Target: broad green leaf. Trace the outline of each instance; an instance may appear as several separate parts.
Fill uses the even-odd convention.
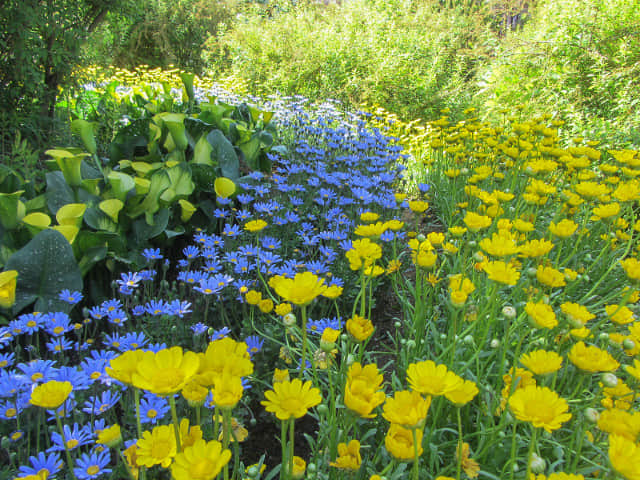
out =
[[[72,248],[64,236],[55,230],[48,229],[42,231],[9,259],[5,268],[9,270],[15,270],[19,271],[16,294],[16,302],[13,308],[13,313],[18,313],[27,306],[35,302],[34,310],[43,312],[58,311],[70,312],[71,306],[57,297],[63,289],[82,291],[83,284],[82,277],[74,256]]]
[[[162,120],[169,131],[175,147],[182,151],[186,150],[188,143],[184,122],[185,114],[169,113],[165,114],[161,114]],[[173,150],[168,148],[169,152]]]
[[[135,188],[135,182],[133,177],[127,174],[120,172],[113,171],[108,174],[107,178],[112,188],[112,191],[116,198],[125,203],[127,195],[131,190]]]
[[[73,191],[63,176],[62,172],[50,172],[45,175],[47,185],[46,194],[47,204],[49,211],[53,214],[57,213],[58,209],[67,204],[77,202]]]
[[[148,223],[148,219],[138,219],[132,223],[132,228],[135,242],[139,245],[144,245],[148,240],[161,234],[167,228],[169,217],[169,209],[165,208],[157,212],[152,218],[150,223]]]
[[[198,191],[210,192],[214,192],[215,190],[216,169],[212,166],[208,165],[191,163],[190,165],[192,173],[192,177]]]
[[[135,218],[144,213],[147,215],[153,215],[161,208],[159,203],[160,197],[165,190],[171,186],[171,181],[165,170],[158,170],[151,176],[150,181],[149,191],[142,202],[132,208],[128,213],[131,218]]]
[[[105,213],[95,207],[89,207],[85,213],[84,218],[84,222],[90,227],[95,230],[108,232],[115,233],[117,230],[117,224]]]
[[[187,197],[193,193],[195,186],[192,180],[191,172],[189,168],[186,164],[182,163],[171,167],[165,170],[171,182],[171,187],[174,191],[176,196],[182,198]]]
[[[10,194],[0,193],[0,222],[5,229],[11,230],[17,227],[19,223],[25,215],[25,205],[19,200],[24,190],[20,190]]]
[[[235,181],[239,176],[239,160],[233,146],[220,130],[214,130],[207,135],[207,140],[211,145],[213,149],[213,159],[216,161],[220,168],[222,176],[223,176]]]
[[[244,156],[245,161],[249,166],[253,170],[259,170],[259,164],[258,162],[260,154],[260,141],[257,137],[253,137],[250,141],[238,145]]]
[[[193,101],[195,97],[194,90],[194,86],[193,86],[195,75],[191,73],[181,72],[180,77],[183,83],[185,91],[189,100]]]
[[[82,180],[81,169],[82,159],[90,154],[82,153],[75,155],[66,155],[54,156],[54,153],[62,152],[69,153],[61,150],[48,150],[46,153],[54,157],[56,162],[69,186],[76,187],[81,185]]]
[[[195,144],[193,158],[191,164],[213,165],[214,163],[211,158],[211,154],[213,149],[206,136],[203,135]]]

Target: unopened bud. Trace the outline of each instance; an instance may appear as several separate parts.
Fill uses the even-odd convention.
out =
[[[290,327],[296,324],[296,318],[294,314],[292,313],[287,313],[283,318],[283,322],[286,327]]]
[[[515,318],[517,313],[515,308],[507,305],[503,307],[502,311],[502,315],[507,318],[511,319]]]
[[[597,423],[599,419],[600,415],[598,411],[592,407],[588,407],[590,408],[585,409],[584,414],[585,419],[590,422],[593,423]]]
[[[532,472],[536,474],[540,474],[544,472],[546,467],[546,461],[535,453],[532,454],[530,466]]]
[[[610,372],[607,372],[602,374],[601,379],[602,382],[605,387],[613,388],[617,386],[618,384],[618,379],[614,374]]]

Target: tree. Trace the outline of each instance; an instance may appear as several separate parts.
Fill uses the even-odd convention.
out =
[[[53,118],[57,95],[59,86],[66,80],[79,59],[81,46],[91,33],[104,19],[109,10],[117,8],[126,0],[1,0],[0,5],[0,111],[5,115],[15,115],[19,118],[38,117]]]

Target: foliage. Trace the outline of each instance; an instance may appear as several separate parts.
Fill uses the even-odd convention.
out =
[[[238,3],[227,0],[214,2],[202,0],[154,0],[144,2],[136,1],[129,2],[128,8],[110,12],[105,23],[92,36],[85,49],[85,57],[88,62],[101,65],[134,68],[141,64],[159,67],[168,68],[173,65],[200,74],[204,67],[201,52],[208,37],[215,36],[230,24],[238,8]]]
[[[213,72],[232,72],[237,76],[247,79],[252,90],[266,92],[278,91],[284,94],[299,94],[313,98],[334,98],[355,107],[363,103],[380,105],[404,118],[433,117],[444,106],[467,106],[475,90],[470,83],[479,65],[486,60],[495,38],[486,19],[489,13],[480,8],[448,10],[433,2],[404,1],[382,2],[357,0],[338,5],[309,4],[275,13],[272,18],[246,14],[218,41],[212,38],[209,51],[205,53]]]
[[[481,68],[479,77],[483,86],[479,99],[494,114],[519,104],[527,106],[523,113],[530,115],[546,113],[562,116],[572,133],[598,138],[604,141],[640,143],[640,109],[638,103],[640,96],[640,40],[639,36],[640,14],[636,2],[629,0],[576,2],[572,0],[537,2],[530,21],[523,29],[509,34],[497,47],[491,61]]]

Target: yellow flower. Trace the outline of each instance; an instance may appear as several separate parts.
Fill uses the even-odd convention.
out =
[[[36,386],[31,393],[30,404],[47,409],[56,409],[62,405],[67,399],[73,389],[73,387],[71,383],[67,381],[60,381],[52,380]]]
[[[414,212],[418,213],[422,213],[428,209],[429,205],[426,201],[415,200],[413,201],[409,201],[409,208]]]
[[[572,415],[568,411],[568,403],[554,392],[548,388],[531,385],[521,389],[517,389],[509,399],[508,404],[515,417],[519,420],[528,422],[537,428],[543,428],[549,433],[561,427],[561,424],[569,420]]]
[[[327,287],[324,283],[324,279],[322,279],[310,272],[305,272],[301,273],[297,273],[293,279],[286,278],[282,276],[278,275],[271,278],[268,283],[276,292],[280,296],[286,301],[294,304],[303,306],[308,304],[326,291]]]
[[[534,224],[530,222],[520,219],[516,219],[513,223],[515,229],[522,233],[527,233],[533,231],[535,228]]]
[[[493,280],[500,283],[513,286],[517,283],[520,277],[520,273],[513,266],[502,261],[493,261],[489,262],[484,262],[482,266],[483,270],[487,273],[489,279]]]
[[[355,471],[360,468],[362,460],[360,452],[360,441],[353,439],[348,444],[344,443],[338,443],[338,457],[335,462],[330,462],[330,466],[342,469]]]
[[[197,354],[193,352],[183,353],[182,347],[176,346],[168,349],[164,349],[157,352],[145,351],[138,361],[135,372],[130,376],[134,386],[160,396],[166,396],[180,391],[196,374],[200,365],[200,360]]]
[[[413,434],[412,430],[405,428],[399,424],[392,423],[385,437],[385,446],[388,452],[395,458],[402,461],[414,461],[414,449]],[[418,456],[420,456],[424,453],[422,443],[423,429],[416,429],[416,435],[418,442]]]
[[[272,379],[272,383],[274,383],[274,384],[279,382],[290,381],[290,377],[289,370],[287,369],[280,369],[276,368],[273,375]]]
[[[359,270],[364,267],[370,267],[377,260],[381,258],[382,254],[382,250],[380,246],[367,238],[361,240],[357,240],[352,243],[352,247],[345,255],[349,261],[351,270]]]
[[[407,377],[410,387],[414,390],[424,395],[430,395],[435,396],[444,395],[450,391],[460,388],[463,384],[464,380],[453,372],[449,371],[445,365],[438,365],[430,360],[409,364],[407,371]]]
[[[187,400],[188,404],[192,407],[199,406],[203,405],[206,398],[208,394],[208,390],[202,386],[197,382],[197,381],[193,380],[188,383],[184,387],[181,392],[182,396]]]
[[[147,431],[143,432],[142,438],[137,441],[136,461],[138,466],[143,466],[150,467],[160,464],[164,469],[170,465],[177,452],[175,432],[173,426],[165,425],[161,425],[154,428],[151,432]]]
[[[587,309],[587,308],[579,304],[570,302],[566,302],[562,304],[561,303],[560,307],[562,311],[567,317],[569,321],[573,326],[577,328],[581,328],[586,323],[596,317]]]
[[[597,424],[598,428],[603,431],[613,435],[619,435],[635,442],[640,434],[640,412],[630,412],[617,408],[604,410],[599,416]]]
[[[301,457],[297,456],[293,456],[293,471],[291,475],[294,480],[298,480],[303,478],[306,468],[306,462]]]
[[[380,215],[376,213],[368,211],[360,214],[360,220],[367,223],[373,222],[377,221],[380,217]]]
[[[359,225],[354,229],[354,234],[363,237],[370,237],[377,238],[381,236],[388,228],[387,222],[376,222],[375,224]]]
[[[533,258],[543,256],[547,254],[555,246],[552,242],[544,239],[540,240],[537,239],[526,242],[519,247],[520,256],[526,258]]]
[[[414,263],[418,266],[424,268],[432,268],[435,264],[437,260],[437,254],[433,251],[419,251],[419,252],[412,254]]]
[[[258,304],[259,310],[263,313],[269,313],[273,311],[274,305],[273,301],[270,299],[262,299]]]
[[[615,323],[622,325],[628,324],[634,322],[635,318],[634,314],[629,308],[625,306],[613,305],[606,305],[605,310],[607,314],[611,319]]]
[[[431,397],[423,398],[417,391],[396,391],[393,397],[388,397],[385,402],[383,409],[383,417],[391,423],[398,424],[408,428],[413,428],[420,427],[424,424],[431,402]]]
[[[460,274],[456,274],[449,277],[449,290],[452,291],[460,290],[467,294],[467,295],[475,291],[475,286],[471,280],[465,277]]]
[[[636,379],[640,381],[640,360],[634,358],[634,362],[633,367],[629,365],[625,366],[625,370]]]
[[[342,295],[343,291],[343,287],[340,287],[336,285],[332,285],[327,288],[322,295],[323,297],[331,299],[335,299]]]
[[[290,418],[300,418],[306,414],[309,408],[316,406],[321,402],[320,390],[316,388],[312,388],[312,382],[308,381],[303,384],[299,378],[292,381],[284,381],[274,384],[273,389],[265,392],[265,399],[261,403],[267,411],[275,414],[278,419],[283,420],[287,420]]]
[[[491,238],[484,238],[479,242],[479,246],[489,255],[496,257],[500,257],[513,255],[518,252],[518,247],[514,238],[508,230],[502,230],[493,234]]]
[[[558,324],[556,316],[551,306],[541,301],[536,303],[528,302],[525,306],[525,310],[534,325],[539,328],[554,328]]]
[[[568,355],[569,360],[577,367],[582,370],[594,373],[612,371],[616,370],[620,365],[609,353],[595,346],[588,346],[582,341],[575,344],[570,351]]]
[[[448,392],[444,394],[446,398],[457,406],[462,406],[471,401],[479,392],[478,388],[475,382],[467,380],[464,380],[463,384],[457,388]]]
[[[171,471],[172,477],[176,480],[212,480],[216,478],[223,468],[229,461],[231,457],[231,452],[227,449],[223,450],[220,442],[214,440],[209,442],[202,440],[198,440],[193,445],[186,448],[176,456],[174,462],[171,466]]]
[[[562,367],[563,358],[554,351],[536,350],[523,355],[519,361],[527,368],[536,375],[546,375],[557,371]]]
[[[561,287],[566,285],[565,277],[560,271],[552,267],[546,267],[542,265],[539,265],[536,271],[536,277],[539,282],[544,285],[552,288],[557,287]]]
[[[347,320],[346,324],[346,328],[349,333],[359,342],[363,342],[369,338],[372,334],[374,330],[374,326],[370,320],[356,314],[351,318]]]
[[[0,272],[0,307],[9,308],[13,306],[15,302],[15,294],[17,283],[18,272],[15,270]]]
[[[347,375],[347,380],[345,385],[344,402],[345,406],[363,418],[373,418],[377,415],[371,412],[377,407],[385,402],[385,395],[382,389],[383,377],[380,373],[376,364],[370,364],[363,366],[358,362],[354,362],[349,368]]]
[[[536,475],[530,474],[529,480],[585,480],[583,475],[577,474],[569,474],[562,472],[554,472],[547,476],[543,474]]]
[[[616,435],[610,435],[609,440],[609,459],[613,468],[627,480],[640,480],[640,445],[622,436]]]
[[[243,393],[243,385],[239,376],[232,375],[228,372],[224,372],[215,379],[213,391],[213,400],[216,406],[217,407],[223,409],[233,409],[242,397]]]
[[[548,229],[554,235],[560,238],[567,238],[575,233],[579,225],[569,219],[564,219],[557,223],[553,222],[550,222]]]
[[[253,373],[254,367],[249,354],[246,342],[238,342],[228,337],[213,341],[209,344],[206,351],[201,357],[200,367],[198,371],[197,380],[203,386],[213,386],[216,378],[226,372],[234,376],[243,377]]]
[[[633,281],[637,281],[640,280],[640,261],[635,258],[630,257],[620,261],[620,262],[628,278]]]
[[[230,441],[232,442],[236,441],[239,442],[243,442],[248,436],[248,430],[239,423],[235,417],[231,417],[231,430]],[[224,433],[225,432],[221,431],[218,440],[222,441],[224,437]],[[220,419],[219,417],[219,421],[223,421]]]
[[[266,227],[267,226],[267,222],[261,219],[256,219],[258,220],[253,220],[248,222],[244,225],[244,229],[248,231],[249,232],[255,233],[260,231]]]
[[[121,427],[117,423],[96,433],[99,435],[97,436],[96,443],[108,446],[108,447],[112,448],[119,444],[122,440],[121,431]]]
[[[463,220],[465,224],[471,232],[477,232],[490,226],[492,222],[491,218],[487,216],[480,215],[474,212],[467,212]]]
[[[605,219],[617,215],[620,211],[620,204],[615,202],[607,204],[603,204],[593,209],[594,216],[590,220],[597,221],[601,219]]]
[[[468,443],[464,442],[462,444],[462,448],[460,451],[460,443],[456,448],[456,457],[460,460],[461,464],[463,470],[469,478],[474,478],[478,477],[480,471],[480,467],[478,463],[474,460],[470,458],[470,449]]]
[[[438,246],[442,245],[445,240],[445,236],[444,233],[438,232],[432,232],[427,235],[427,240],[434,246]]]
[[[203,433],[200,426],[196,425],[190,426],[190,421],[186,418],[182,418],[179,424],[179,429],[180,439],[181,445],[183,449],[194,444],[197,440],[201,440],[203,437]]]
[[[292,311],[292,307],[291,304],[287,303],[280,303],[275,307],[275,311],[277,315],[281,316],[285,316],[286,315]]]
[[[258,305],[262,300],[262,294],[259,292],[254,290],[250,290],[245,294],[245,298],[246,302],[250,305]]]
[[[466,234],[467,228],[459,226],[455,226],[453,227],[449,227],[448,231],[455,237],[461,237],[465,232]]]

